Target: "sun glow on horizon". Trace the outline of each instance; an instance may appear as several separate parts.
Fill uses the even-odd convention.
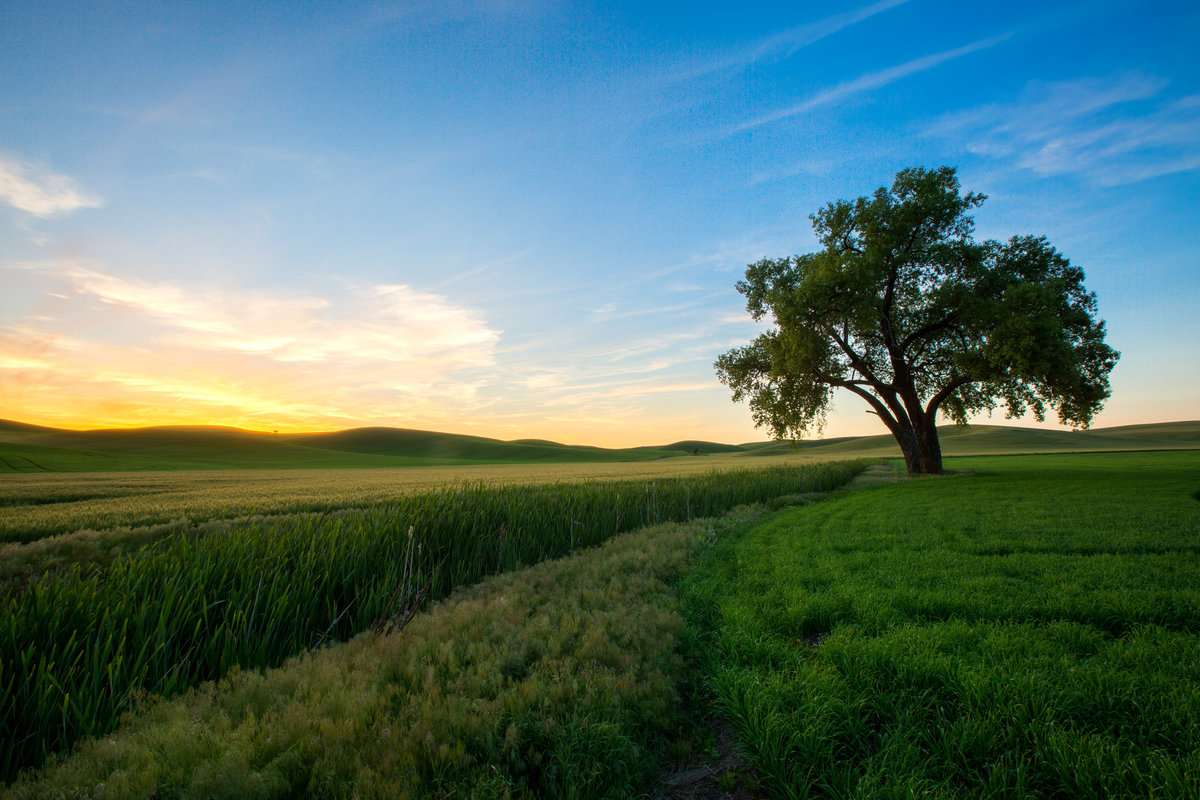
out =
[[[679,358],[708,362],[716,345],[695,345],[696,330],[597,350],[582,369],[569,351],[562,367],[500,344],[503,333],[475,312],[446,297],[397,284],[328,286],[326,293],[240,291],[187,282],[123,278],[94,263],[67,259],[7,265],[8,270],[54,301],[0,329],[0,401],[8,417],[33,424],[79,429],[198,425],[296,433],[379,426],[431,430],[504,439],[545,438],[568,444],[625,447],[704,437],[737,443],[757,439],[743,409],[732,407],[718,381],[681,380],[670,371]],[[679,400],[703,396],[725,398],[724,413],[680,412]],[[745,329],[746,319],[721,319],[716,326]]]
[[[734,443],[766,440],[766,432],[752,428],[746,406],[731,403],[719,382],[681,379],[670,374],[675,359],[706,360],[719,343],[696,345],[696,331],[597,350],[582,358],[589,366],[533,362],[518,348],[502,345],[503,334],[476,312],[441,296],[398,284],[338,286],[321,296],[296,292],[240,291],[174,282],[125,279],[74,260],[8,266],[54,301],[0,329],[0,415],[23,423],[79,429],[169,426],[219,426],[266,432],[309,433],[360,427],[409,428],[509,440],[535,438],[579,445],[629,447],[696,439]],[[1192,419],[1186,387],[1147,406],[1132,395],[1098,417],[1097,426]],[[837,404],[826,428],[811,438],[885,433],[875,420],[862,418],[857,398],[845,396]],[[981,415],[975,423],[1061,428],[1055,423]],[[747,331],[747,320],[729,314],[711,324]]]

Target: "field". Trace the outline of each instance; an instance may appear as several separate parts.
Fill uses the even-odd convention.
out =
[[[153,705],[111,736],[89,740],[72,756],[10,787],[7,798],[70,797],[104,786],[106,798],[213,797],[510,798],[630,798],[655,777],[660,750],[682,720],[682,686],[688,670],[675,644],[684,627],[672,587],[700,549],[739,523],[733,519],[660,526],[618,537],[596,550],[488,579],[422,615],[400,633],[384,637],[367,632],[344,645],[311,653],[265,673],[240,672],[175,700]]]
[[[326,469],[497,465],[575,465],[674,458],[696,452],[709,456],[748,458],[770,455],[797,455],[820,460],[865,457],[894,457],[900,455],[893,439],[887,435],[783,443],[757,442],[733,445],[701,441],[683,441],[654,446],[620,449],[574,446],[535,440],[503,441],[471,436],[389,428],[364,428],[312,434],[275,434],[220,427],[165,427],[79,431],[48,428],[0,420],[0,474],[225,470]],[[1068,432],[989,425],[939,428],[946,455],[1151,450],[1200,447],[1200,422],[1180,422]]]
[[[765,785],[778,797],[1200,797],[1200,497],[1200,452],[954,459],[955,476],[902,482],[819,505],[790,510],[707,552],[683,589],[692,623],[707,644],[714,702],[732,719]]]
[[[363,429],[332,434],[276,436],[229,429],[144,429],[79,433],[0,422],[0,447],[29,448],[29,442],[53,442],[63,455],[60,469],[32,469],[0,475],[0,543],[29,541],[76,531],[109,531],[178,522],[184,524],[254,515],[361,507],[406,494],[463,483],[512,484],[619,479],[650,480],[777,463],[810,463],[840,459],[898,457],[893,438],[874,436],[816,442],[722,445],[699,441],[617,451],[539,443],[554,459],[529,459],[523,444],[391,429]],[[1179,449],[1200,447],[1200,421],[1065,432],[994,426],[941,429],[946,455]],[[152,456],[170,469],[116,470]],[[277,438],[356,448],[360,451],[302,448]],[[0,565],[32,556],[0,550]],[[242,468],[193,468],[199,464],[240,464]],[[123,533],[116,538],[142,543],[144,535]],[[591,459],[570,461],[579,451]],[[681,457],[699,448],[706,455]],[[395,458],[411,464],[395,467]],[[93,470],[97,458],[105,466]]]
[[[862,470],[862,464],[842,463],[832,465],[771,467],[673,478],[528,485],[470,485],[409,494],[367,507],[320,513],[299,512],[161,529],[140,548],[125,547],[115,555],[79,560],[60,558],[39,575],[27,561],[0,601],[0,716],[6,729],[25,733],[7,749],[0,764],[6,776],[66,747],[82,735],[106,733],[143,692],[171,694],[222,675],[233,666],[269,667],[322,641],[344,639],[392,613],[393,600],[428,582],[430,598],[439,598],[492,574],[599,544],[621,531],[665,521],[711,516],[741,504],[766,501],[788,493],[828,490]],[[112,542],[102,535],[84,539],[101,555]],[[67,539],[78,546],[80,533]]]
[[[706,474],[715,470],[734,470],[773,465],[812,463],[812,459],[791,455],[760,459],[743,459],[726,456],[669,458],[645,461],[556,464],[499,464],[367,469],[226,470],[147,472],[29,473],[0,476],[0,541],[19,542],[80,531],[104,531],[180,521],[203,522],[214,519],[306,511],[325,511],[368,506],[401,496],[456,485],[527,485],[544,483],[625,480],[649,481]]]
[[[1155,443],[1154,452],[949,457],[946,477],[910,479],[879,465],[840,490],[866,463],[825,464],[806,447],[772,456],[735,448],[710,456],[620,463],[465,465],[407,469],[195,471],[6,476],[6,510],[28,515],[0,553],[6,583],[0,645],[0,693],[6,731],[20,731],[6,750],[5,777],[50,755],[49,764],[9,787],[12,796],[85,796],[103,782],[107,796],[584,797],[679,796],[656,778],[664,769],[700,773],[713,748],[710,714],[731,720],[750,763],[720,775],[720,787],[783,797],[1195,797],[1200,789],[1200,450],[1188,450],[1196,423],[1063,435],[1098,450]],[[427,582],[438,604],[398,634],[362,633]],[[959,434],[986,452],[1033,452],[1052,443],[1033,434],[969,430]],[[822,445],[844,453],[872,452],[876,445],[862,441]]]

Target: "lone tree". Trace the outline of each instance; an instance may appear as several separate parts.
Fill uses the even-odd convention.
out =
[[[974,192],[963,196],[953,167],[909,168],[898,173],[890,190],[880,187],[873,196],[833,202],[810,217],[823,249],[806,255],[762,260],[748,266],[745,279],[737,284],[755,321],[771,315],[775,326],[745,346],[723,353],[714,364],[720,380],[731,388],[734,401],[748,400],[756,426],[766,426],[776,439],[799,438],[806,430],[821,430],[836,387],[861,396],[899,442],[909,473],[941,473],[942,457],[936,427],[937,412],[962,425],[970,414],[1004,404],[1010,419],[1031,410],[1040,422],[1049,404],[1064,424],[1085,428],[1110,394],[1108,375],[1120,355],[1104,343],[1104,322],[1096,318],[1095,296],[1083,287],[1084,274],[1041,237],[1014,237],[1006,243],[973,240],[971,210],[987,198]]]

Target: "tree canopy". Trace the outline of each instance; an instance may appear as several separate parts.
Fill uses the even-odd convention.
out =
[[[963,195],[953,167],[905,169],[898,173],[891,188],[881,187],[870,197],[832,202],[809,217],[823,249],[805,255],[764,259],[748,266],[744,280],[736,283],[755,321],[770,316],[774,325],[747,345],[727,351],[714,363],[720,380],[731,388],[734,401],[748,400],[756,426],[767,427],[776,439],[796,438],[823,425],[835,389],[842,388],[862,398],[897,439],[910,472],[941,473],[942,461],[936,428],[937,414],[964,425],[971,414],[1004,406],[1010,419],[1031,411],[1040,422],[1050,406],[1064,424],[1086,428],[1110,393],[1108,376],[1120,355],[1105,343],[1105,322],[1097,319],[1096,297],[1084,288],[1084,275],[1042,237],[1016,236],[1006,242],[974,241],[971,211],[987,198],[974,192]]]

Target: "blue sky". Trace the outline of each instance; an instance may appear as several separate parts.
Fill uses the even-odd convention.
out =
[[[1200,294],[1200,61],[1194,56],[1200,10],[1192,3],[1093,2],[968,4],[907,0],[838,4],[559,3],[515,0],[473,3],[4,3],[0,41],[0,416],[73,427],[164,423],[228,424],[263,429],[324,429],[374,424],[610,445],[664,442],[689,437],[741,442],[766,438],[713,375],[714,358],[758,333],[733,286],[751,261],[815,249],[808,215],[832,199],[868,194],[905,166],[954,164],[964,187],[991,198],[976,214],[978,239],[1042,234],[1085,271],[1122,360],[1112,377],[1114,393],[1097,426],[1196,418],[1200,405],[1200,331],[1195,312]],[[883,433],[856,398],[839,396],[825,435]]]

